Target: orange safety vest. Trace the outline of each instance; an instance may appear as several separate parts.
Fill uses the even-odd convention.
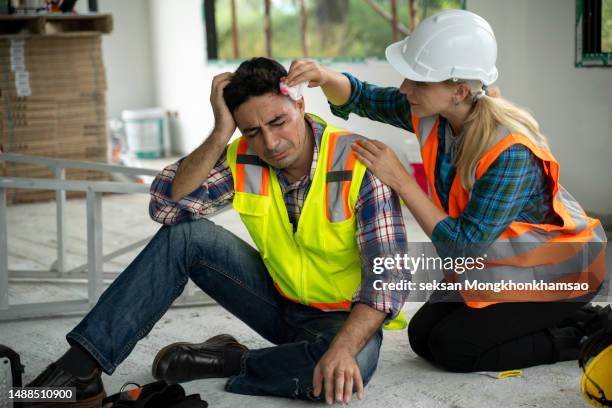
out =
[[[606,236],[599,220],[588,217],[577,201],[559,183],[559,165],[548,147],[529,135],[513,132],[501,126],[497,131],[495,144],[480,158],[475,169],[474,180],[478,180],[501,153],[513,145],[522,144],[541,160],[552,189],[553,209],[562,221],[562,225],[536,224],[514,221],[508,227],[487,250],[485,268],[480,270],[471,270],[461,276],[454,274],[451,279],[472,279],[487,282],[499,282],[503,281],[524,282],[537,281],[567,283],[588,283],[589,290],[556,291],[552,290],[490,291],[462,289],[461,295],[469,307],[481,308],[496,303],[514,301],[554,301],[575,298],[597,290],[605,278],[605,258]],[[419,119],[413,113],[412,122],[420,147],[431,198],[437,207],[444,211],[435,183],[435,171],[438,148],[439,115]],[[457,174],[452,183],[448,198],[448,216],[458,219],[470,200],[470,192],[463,189]]]

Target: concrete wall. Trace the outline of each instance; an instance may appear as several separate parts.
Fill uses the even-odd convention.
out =
[[[575,68],[575,0],[515,0],[511,2],[500,0],[468,0],[468,8],[487,19],[494,29],[499,45],[498,67],[501,75],[498,83],[505,97],[528,108],[539,122],[543,132],[549,139],[553,152],[561,164],[561,182],[586,208],[599,213],[612,213],[612,124],[612,68]]]
[[[505,97],[530,109],[538,120],[544,133],[549,137],[553,151],[562,165],[562,182],[588,209],[601,213],[612,213],[612,183],[609,177],[612,172],[612,92],[612,70],[603,68],[574,68],[574,0],[517,0],[510,2],[503,0],[468,0],[468,9],[480,14],[493,25],[500,47],[498,63],[500,74],[499,84]],[[199,145],[213,126],[213,115],[208,101],[212,76],[220,72],[234,70],[236,65],[208,64],[205,59],[205,47],[201,0],[181,0],[180,8],[171,2],[160,0],[150,0],[150,26],[154,82],[157,105],[179,111],[180,133],[177,146],[184,154]],[[406,150],[407,133],[388,126],[353,117],[347,123],[330,115],[326,102],[318,89],[309,89],[306,94],[307,110],[328,118],[334,123],[392,144],[396,148]],[[331,65],[334,69],[350,71],[362,79],[382,85],[398,85],[402,79],[385,62],[373,60],[360,63]],[[109,76],[116,62],[130,70],[134,69],[108,51],[109,82],[116,80],[124,86],[127,80]],[[132,12],[146,9],[140,1],[130,1]],[[102,0],[101,5],[112,3],[118,10],[127,6],[118,1]],[[146,23],[139,27],[146,32]],[[116,16],[117,27],[120,17]]]
[[[217,70],[205,65],[205,47],[202,8],[202,0],[181,0],[179,8],[174,3],[163,0],[151,0],[151,18],[152,50],[155,67],[155,87],[159,106],[178,111],[179,116],[177,140],[172,143],[179,152],[186,153],[192,150],[200,144],[212,125],[212,111],[208,102],[211,81]]]
[[[111,34],[103,35],[103,42],[102,46],[108,86],[107,95],[108,116],[119,118],[122,110],[146,108],[156,106],[157,99],[155,91],[154,68],[152,53],[152,45],[150,31],[150,2],[146,0],[99,0],[98,4],[100,13],[109,13],[113,15],[114,28]],[[77,11],[82,12],[87,11],[87,1],[77,1]]]

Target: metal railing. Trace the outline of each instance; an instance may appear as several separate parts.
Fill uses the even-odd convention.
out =
[[[15,177],[0,177],[0,320],[4,320],[31,317],[41,317],[72,313],[83,313],[89,310],[97,301],[103,290],[103,279],[113,279],[119,272],[103,272],[103,263],[145,245],[150,240],[151,236],[104,255],[102,248],[102,197],[104,193],[133,194],[148,194],[150,185],[145,183],[77,180],[65,180],[66,169],[76,169],[115,173],[132,176],[155,176],[159,170],[147,169],[73,160],[68,160],[17,154],[1,153],[0,161],[48,166],[55,178],[51,179]],[[43,189],[56,191],[57,255],[57,259],[51,265],[49,271],[37,271],[9,270],[7,202],[7,189]],[[87,299],[80,300],[10,305],[8,291],[9,282],[19,278],[30,278],[44,280],[51,278],[82,278],[87,280],[88,290]],[[87,262],[67,271],[66,264],[66,191],[80,191],[86,193],[87,243]],[[195,289],[191,281],[180,298],[175,301],[174,305],[190,305],[214,303],[211,299],[202,292]]]

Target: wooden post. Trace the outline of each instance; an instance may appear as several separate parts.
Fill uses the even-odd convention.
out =
[[[266,55],[268,58],[272,58],[272,38],[271,15],[271,0],[264,0],[265,10],[264,24],[265,36]]]
[[[305,4],[305,0],[300,0],[300,7],[301,19],[302,27],[301,25],[302,33],[302,39],[303,57],[309,57],[309,48],[308,25],[308,19],[307,12]]]
[[[409,28],[411,33],[413,32],[416,26],[416,17],[417,13],[416,6],[416,0],[409,0],[409,19],[410,17],[409,24]]]
[[[236,12],[236,4],[235,0],[231,0],[231,27],[232,37],[233,53],[234,59],[239,59],[240,55],[238,41],[238,32]]]
[[[399,35],[397,25],[398,27],[397,10],[397,0],[391,0],[391,16],[392,34],[392,38],[393,42],[397,42],[398,40]]]
[[[372,9],[372,10],[378,14],[390,23],[392,23],[393,19],[392,15],[385,10],[377,3],[373,0],[364,0]],[[401,23],[397,22],[396,25],[398,31],[404,35],[409,35],[410,33],[409,29]]]

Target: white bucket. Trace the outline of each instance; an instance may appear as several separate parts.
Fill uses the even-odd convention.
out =
[[[132,110],[124,110],[121,115],[125,125],[125,130],[127,149],[129,153],[133,154],[138,158],[158,158],[164,156],[168,156],[170,152],[170,141],[167,116],[165,110],[161,108],[150,108],[152,109]]]

